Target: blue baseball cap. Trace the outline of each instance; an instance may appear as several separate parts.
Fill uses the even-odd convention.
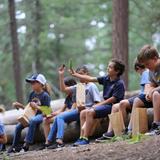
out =
[[[26,81],[26,82],[30,83],[36,81],[42,84],[43,85],[45,85],[47,81],[46,80],[45,76],[42,74],[33,74],[32,76],[25,79]]]

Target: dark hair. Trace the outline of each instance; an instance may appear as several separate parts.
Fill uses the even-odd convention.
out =
[[[136,72],[139,68],[141,69],[145,69],[145,68],[144,64],[140,63],[139,62],[136,57],[134,64],[134,68]]]
[[[109,61],[114,63],[114,67],[115,71],[119,71],[118,72],[117,76],[121,76],[124,72],[125,70],[125,66],[121,61],[116,59],[111,59],[113,60]]]
[[[64,80],[65,85],[69,86],[73,86],[77,84],[76,80],[74,78],[70,77],[65,77]]]
[[[84,73],[89,74],[89,71],[86,65],[83,65],[79,67],[76,69],[76,72],[79,72],[81,69]]]
[[[140,63],[142,63],[147,60],[152,59],[156,57],[159,58],[159,55],[157,50],[154,46],[148,45],[144,45],[140,50],[138,55],[137,58]]]

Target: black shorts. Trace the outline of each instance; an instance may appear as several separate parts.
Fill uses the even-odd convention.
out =
[[[153,108],[153,103],[151,101],[147,101],[145,96],[147,96],[145,94],[141,94],[137,97],[144,103],[144,107],[147,108]]]

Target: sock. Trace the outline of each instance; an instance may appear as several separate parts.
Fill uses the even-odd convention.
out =
[[[83,139],[88,141],[88,138],[87,137],[83,137]]]
[[[127,128],[130,132],[132,129],[131,124],[130,126],[129,124]]]

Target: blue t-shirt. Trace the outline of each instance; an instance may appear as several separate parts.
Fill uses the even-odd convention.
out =
[[[149,84],[150,83],[149,78],[149,70],[145,70],[142,74],[141,76],[140,85],[141,87],[140,94],[143,94],[144,92],[144,90],[145,84]]]
[[[51,98],[48,93],[44,91],[39,94],[38,94],[33,91],[34,92],[31,92],[29,96],[28,103],[30,102],[37,101],[37,100],[40,101],[41,105],[39,106],[46,106],[50,107]],[[37,114],[42,113],[39,111],[37,111]]]
[[[0,136],[3,136],[5,133],[4,125],[0,122]],[[2,148],[3,144],[0,144],[0,151]]]
[[[124,97],[125,89],[123,79],[122,81],[119,77],[117,80],[111,81],[108,75],[107,76],[99,77],[97,77],[98,83],[102,85],[103,85],[103,97],[105,100],[109,98],[114,97],[116,98],[116,102],[114,103],[117,103],[121,101]]]

